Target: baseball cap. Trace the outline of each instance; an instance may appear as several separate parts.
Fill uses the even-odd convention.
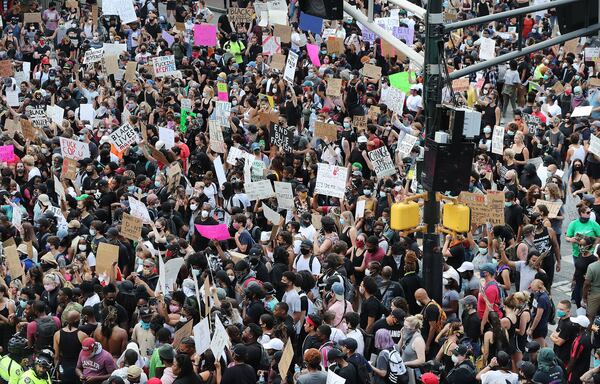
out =
[[[341,302],[344,302],[344,287],[342,283],[341,282],[337,282],[332,285],[332,291],[334,294],[337,300]]]
[[[82,341],[81,346],[83,356],[89,356],[93,349],[96,343],[94,339],[90,337],[86,338]]]
[[[263,344],[263,346],[265,350],[270,350],[268,349],[279,351],[283,350],[284,346],[284,344],[282,340],[278,338],[275,338],[271,339],[267,342]]]
[[[356,340],[352,338],[347,338],[338,342],[342,346],[344,346],[352,351],[354,351],[357,349],[358,345]]]
[[[357,142],[360,143],[367,143],[368,141],[367,137],[366,137],[362,135],[358,137]]]
[[[232,351],[236,356],[245,358],[247,355],[247,347],[243,344],[239,343],[234,346]]]
[[[303,239],[301,243],[301,247],[308,247],[312,248],[313,247],[313,243],[312,241],[308,239]]]
[[[403,321],[406,315],[406,314],[402,309],[398,308],[397,308],[393,310],[392,310],[390,314],[398,321]]]
[[[477,299],[475,296],[471,295],[467,295],[461,300],[463,304],[464,305],[468,305],[475,306],[477,303]]]
[[[159,357],[162,359],[169,360],[173,360],[175,356],[175,351],[173,347],[170,345],[166,344],[162,346],[161,346],[158,351]]]
[[[493,275],[496,271],[496,269],[493,264],[490,263],[486,263],[480,266],[480,271],[482,272],[486,272]]]
[[[584,315],[580,315],[576,317],[570,317],[570,321],[575,324],[577,324],[584,328],[586,328],[590,325],[590,321],[588,317]]]
[[[466,261],[462,263],[462,265],[456,270],[460,273],[468,271],[474,271],[474,264],[471,262]]]
[[[540,345],[539,343],[535,341],[530,341],[532,342],[528,342],[525,347],[525,352],[528,353],[533,353],[539,351],[540,347]]]
[[[458,356],[463,356],[467,354],[468,352],[468,348],[464,345],[459,345],[454,349],[453,354],[453,355]]]
[[[142,369],[139,367],[135,365],[131,365],[133,366],[129,366],[127,370],[127,375],[128,379],[135,379],[140,377],[142,372]]]
[[[343,352],[340,349],[336,348],[331,348],[327,353],[327,357],[328,361],[332,361],[338,358],[344,358],[345,356]]]
[[[40,194],[38,197],[38,201],[45,206],[47,206],[51,205],[50,202],[50,200],[47,194]]]
[[[259,143],[253,143],[251,146],[251,150],[253,151],[258,150],[262,149],[261,148]]]

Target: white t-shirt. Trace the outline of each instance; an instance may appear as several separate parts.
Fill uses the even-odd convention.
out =
[[[293,265],[297,272],[304,271],[304,270],[309,271],[314,275],[320,274],[321,270],[321,264],[316,256],[312,257],[312,264],[310,261],[312,256],[306,257],[300,254],[300,257],[296,258]]]
[[[85,300],[83,307],[89,306],[93,306],[92,307],[96,304],[101,302],[101,301],[97,293],[94,293],[94,295]]]
[[[408,109],[413,112],[417,112],[419,108],[423,108],[422,96],[418,95],[411,95],[407,97],[406,104]]]
[[[526,261],[516,261],[515,264],[516,270],[520,272],[520,289],[521,291],[525,290],[529,290],[529,286],[534,279],[538,271],[528,266]]]
[[[355,352],[361,354],[361,356],[364,352],[364,339],[362,333],[358,330],[354,329],[356,330],[352,330],[346,334],[346,338],[352,338],[356,340],[357,344],[357,348]]]
[[[519,382],[517,374],[512,372],[500,371],[501,370],[496,371],[492,370],[481,375],[481,384],[516,384]]]

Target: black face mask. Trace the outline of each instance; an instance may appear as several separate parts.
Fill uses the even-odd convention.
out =
[[[303,255],[307,255],[310,254],[311,251],[310,248],[301,248],[301,252]]]
[[[589,217],[585,218],[581,217],[579,219],[581,223],[587,223],[590,219]]]
[[[113,306],[115,304],[116,300],[114,299],[105,298],[104,300],[106,305],[109,306]]]

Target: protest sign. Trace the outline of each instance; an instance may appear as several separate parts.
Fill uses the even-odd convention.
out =
[[[5,127],[4,127],[8,134],[11,138],[14,137],[14,134],[18,128],[17,124],[16,124],[15,120],[6,118],[8,119],[5,120]]]
[[[222,156],[218,155],[213,159],[213,164],[219,185],[219,186],[223,186],[223,184],[228,181],[227,180],[221,157]]]
[[[124,76],[124,80],[128,82],[135,82],[136,78],[136,76],[137,62],[133,61],[130,61],[126,63],[126,68]]]
[[[289,51],[284,72],[284,80],[290,83],[294,82],[295,73],[299,55],[293,52],[294,51]]]
[[[23,18],[24,16],[24,24],[33,23],[41,24],[42,23],[41,14],[40,12],[37,12],[33,13],[24,13]]]
[[[392,28],[392,32],[393,36],[404,42],[409,46],[413,44],[414,42],[414,26],[403,27],[399,26],[395,26]]]
[[[567,41],[564,45],[564,50],[565,54],[570,53],[578,54],[580,50],[581,49],[577,49],[578,47],[580,38],[579,37]]]
[[[132,144],[140,141],[139,135],[137,133],[134,127],[127,123],[109,135],[111,141],[119,151],[123,151]]]
[[[563,93],[564,91],[564,87],[560,81],[557,81],[553,87],[550,89],[553,90],[556,95],[559,95]]]
[[[299,21],[299,29],[306,31],[311,31],[314,35],[321,34],[323,27],[323,19],[319,17],[315,16],[302,12],[300,12]]]
[[[104,48],[97,48],[99,49],[89,48],[85,53],[83,63],[87,65],[95,63],[101,61],[104,55]]]
[[[79,118],[80,120],[89,122],[91,125],[94,121],[95,117],[95,111],[93,105],[94,104],[80,104],[79,109]]]
[[[210,348],[211,338],[210,339],[209,321],[209,317],[204,317],[200,322],[193,327],[193,330],[196,353],[199,355],[201,355]]]
[[[19,88],[14,87],[10,87],[5,89],[6,97],[6,102],[8,106],[15,107],[19,107],[21,103],[20,104],[19,95],[20,92]]]
[[[308,54],[310,60],[313,65],[317,67],[317,68],[321,66],[319,55],[320,49],[319,51],[319,46],[315,44],[307,44],[306,47]]]
[[[0,76],[3,77],[12,77],[14,72],[13,71],[12,61],[10,60],[0,60]]]
[[[405,93],[400,90],[395,88],[389,87],[388,90],[388,96],[386,100],[390,109],[391,110],[399,115],[403,115],[404,101],[406,96]]]
[[[36,134],[31,121],[25,119],[21,119],[20,122],[22,133],[25,139],[30,140],[36,140]]]
[[[225,347],[229,341],[229,337],[221,321],[219,316],[214,316],[214,333],[212,338],[210,347],[216,360],[220,358],[223,353]]]
[[[220,125],[218,125],[216,121],[209,121],[208,123],[209,133],[210,147],[214,152],[221,153],[225,153],[226,145],[224,141],[222,129]]]
[[[548,209],[548,218],[553,219],[557,217],[563,204],[562,205],[562,201],[553,201],[555,202],[544,200],[539,199],[537,200],[536,201],[535,206],[543,205],[547,207]]]
[[[283,182],[275,181],[274,184],[275,191],[279,207],[283,209],[294,209],[294,197],[292,188],[292,184],[288,182]]]
[[[271,144],[276,145],[277,147],[285,152],[290,153],[292,152],[292,148],[293,140],[294,133],[292,129],[289,129],[278,124],[274,124],[271,131]]]
[[[600,139],[594,135],[590,135],[590,139],[588,151],[597,156],[600,156]]]
[[[254,158],[255,157],[253,155],[240,149],[236,147],[230,147],[229,150],[228,156],[226,162],[229,164],[234,166],[237,165],[237,159],[249,159],[251,162]]]
[[[228,120],[230,116],[231,110],[231,103],[224,101],[216,101],[215,104],[215,112],[214,112],[217,123],[223,127],[230,125]]]
[[[177,349],[181,343],[182,340],[186,337],[187,337],[191,336],[193,328],[193,320],[189,320],[189,321],[175,332],[173,336],[173,340],[172,344],[173,348]]]
[[[119,253],[119,247],[115,245],[103,242],[100,242],[98,245],[96,259],[96,273],[101,276],[104,272],[105,274],[110,275],[113,267],[113,263],[117,262]]]
[[[119,60],[118,56],[110,55],[112,56],[106,56],[104,59],[105,67],[107,76],[108,75],[113,75],[117,73],[119,69]]]
[[[456,79],[452,81],[452,89],[456,92],[460,92],[467,91],[470,85],[469,78],[465,77],[463,78]]]
[[[284,69],[286,64],[286,56],[280,53],[276,53],[271,56],[270,66],[271,68],[276,69],[282,73]]]
[[[328,370],[327,373],[326,384],[345,384],[346,380],[346,379],[338,375],[331,370]]]
[[[504,210],[505,204],[505,193],[503,192],[488,191],[487,198],[487,202],[488,212],[489,216],[487,222],[493,226],[505,224]]]
[[[75,160],[80,160],[86,158],[90,158],[89,144],[61,137],[60,136],[61,155],[64,157],[68,157]]]
[[[486,203],[486,195],[479,193],[473,193],[462,191],[459,196],[459,201],[469,207],[471,212],[471,223],[476,226],[478,226],[486,224],[488,219],[488,209]]]
[[[366,130],[367,126],[367,117],[366,115],[362,115],[362,116],[357,115],[353,117],[352,124],[355,127],[359,130]]]
[[[135,217],[142,219],[143,222],[147,224],[151,223],[152,221],[150,218],[149,211],[144,203],[129,195],[128,199],[130,208],[130,214]]]
[[[7,264],[11,279],[16,279],[24,275],[24,270],[23,266],[20,261],[18,254],[17,249],[15,245],[11,245],[4,248],[4,252],[6,259]]]
[[[364,217],[364,213],[366,205],[366,201],[365,199],[361,199],[359,198],[356,203],[355,217],[358,221],[358,219]]]
[[[274,35],[279,37],[281,42],[282,43],[289,44],[291,41],[291,33],[292,31],[290,25],[276,24],[274,26]]]
[[[143,223],[142,219],[123,212],[123,218],[121,226],[120,234],[124,237],[133,241],[140,241]]]
[[[272,209],[267,205],[264,202],[262,205],[264,217],[274,225],[279,225],[283,219],[283,217],[278,213]]]
[[[283,378],[287,377],[287,373],[290,367],[294,354],[292,343],[289,337],[285,346],[280,360],[278,364],[278,370],[280,374]]]
[[[496,125],[494,128],[492,138],[492,153],[500,155],[502,155],[504,150],[504,137],[505,131],[504,127]]]
[[[480,42],[479,56],[480,60],[490,60],[496,57],[495,52],[496,40],[490,38],[482,37],[477,41]]]
[[[125,0],[119,2],[118,13],[121,23],[129,24],[130,23],[137,22],[138,20],[134,6],[133,0]]]
[[[32,126],[38,129],[43,129],[49,125],[49,120],[44,107],[42,106],[28,106],[26,109],[26,114],[31,122]]]
[[[575,108],[571,114],[571,118],[581,117],[585,117],[590,116],[591,112],[594,107],[592,106],[579,106]]]
[[[344,42],[342,38],[334,37],[331,37],[327,38],[327,49],[328,53],[333,54],[344,54],[345,50]]]
[[[175,147],[175,131],[172,129],[164,127],[160,127],[158,128],[159,134],[159,140],[163,142],[165,145],[165,149],[170,150],[174,145]]]
[[[280,38],[275,36],[265,35],[262,40],[262,51],[263,55],[270,56],[277,53],[281,53],[281,42]]]
[[[335,197],[343,199],[346,189],[346,184],[348,168],[336,166],[324,163],[318,163],[318,169],[315,187],[315,195],[318,194]]]
[[[341,96],[341,93],[342,79],[335,78],[331,78],[327,80],[327,85],[326,92],[327,96],[332,96],[337,97]]]
[[[253,182],[248,182],[244,183],[244,188],[249,200],[253,201],[256,200],[268,199],[269,198],[275,196],[270,180],[260,180]]]
[[[401,158],[405,158],[409,156],[416,143],[418,139],[418,137],[409,134],[405,134],[403,139],[398,145],[396,151],[399,152]]]
[[[221,241],[231,239],[228,228],[226,224],[208,225],[204,225],[196,224],[195,226],[199,234],[208,239]]]
[[[374,170],[378,178],[381,178],[395,174],[396,170],[388,150],[386,146],[381,146],[381,147],[367,153],[371,161]]]
[[[315,121],[314,130],[315,128],[315,137],[322,139],[326,138],[331,141],[337,140],[338,126],[334,124],[330,124],[320,121]]]
[[[277,24],[282,25],[287,24],[289,20],[288,18],[288,14],[287,9],[285,10],[281,10],[268,8],[268,23],[269,25],[273,25]]]
[[[0,146],[0,161],[3,162],[10,162],[13,160],[14,156],[14,146],[12,145],[2,145],[4,146]]]
[[[600,78],[594,77],[588,79],[588,85],[593,88],[598,87],[600,87]]]
[[[174,55],[167,56],[161,56],[152,58],[152,63],[154,71],[155,76],[158,77],[171,76],[176,74],[177,72]]]
[[[250,8],[231,7],[227,9],[227,13],[229,21],[235,24],[240,23],[251,23],[253,20],[253,10]]]
[[[523,113],[523,119],[524,121],[527,125],[530,133],[535,134],[537,131],[538,125],[542,122],[540,118],[537,116],[531,114]]]
[[[367,115],[369,120],[374,121],[372,122],[377,122],[378,118],[381,112],[379,106],[377,106],[371,105],[370,107]]]
[[[77,176],[77,165],[78,165],[76,160],[65,157],[63,160],[62,168],[62,172],[61,175],[65,178],[71,180],[75,180]]]
[[[47,108],[46,113],[49,119],[54,123],[58,125],[61,125],[63,121],[64,117],[64,109],[57,105],[50,105],[45,108]]]
[[[585,59],[585,61],[589,61],[594,62],[600,61],[600,47],[586,47],[584,51]]]
[[[174,42],[175,41],[175,37],[171,35],[168,31],[162,31],[161,36],[167,43],[167,46],[170,48]]]
[[[370,64],[364,64],[363,69],[363,75],[369,78],[371,78],[377,80],[381,77],[381,74],[382,68],[378,66]]]
[[[203,46],[212,47],[216,46],[217,40],[217,26],[209,24],[197,24],[193,26],[194,40],[195,45],[199,46]]]

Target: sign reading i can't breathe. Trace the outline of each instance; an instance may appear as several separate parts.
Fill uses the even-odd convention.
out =
[[[177,73],[174,55],[165,56],[155,57],[152,59],[152,63],[154,71],[155,77],[160,77],[176,75]]]

